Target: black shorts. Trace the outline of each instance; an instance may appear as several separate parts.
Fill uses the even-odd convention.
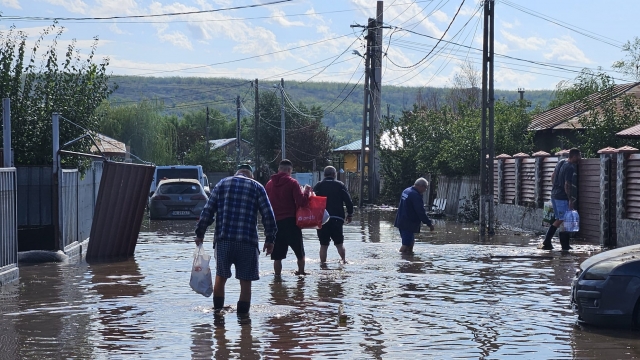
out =
[[[304,258],[305,254],[304,250],[302,233],[301,229],[297,226],[295,217],[287,218],[276,222],[277,226],[276,240],[275,241],[274,249],[271,255],[271,260],[281,260],[286,258],[287,252],[290,246],[298,259]]]
[[[331,218],[328,222],[321,226],[323,228],[316,230],[320,241],[320,244],[325,246],[329,245],[332,239],[335,245],[343,244],[344,240],[343,229],[343,220],[335,218]]]

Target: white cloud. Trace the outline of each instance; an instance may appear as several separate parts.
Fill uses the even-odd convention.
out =
[[[450,20],[447,14],[441,11],[442,10],[436,10],[432,15],[433,18],[440,22],[449,22]]]
[[[305,23],[301,21],[289,21],[286,17],[286,13],[280,9],[276,9],[272,11],[271,16],[273,16],[271,22],[274,22],[284,27],[301,26],[305,26]]]
[[[520,23],[517,19],[512,22],[512,23],[504,21],[501,21],[502,26],[505,28],[511,29],[519,26],[520,24]]]
[[[479,17],[481,13],[482,12],[477,10],[479,5],[475,7],[464,6],[462,7],[459,13],[459,15],[464,16],[469,16],[474,15],[475,17]]]
[[[544,39],[536,37],[532,37],[524,38],[510,33],[504,30],[501,30],[503,37],[509,42],[517,47],[521,49],[533,50],[537,50],[542,47],[547,43]]]
[[[44,0],[47,2],[54,5],[62,6],[68,11],[76,13],[85,14],[88,9],[88,5],[81,0]]]
[[[585,64],[589,64],[593,62],[585,56],[583,51],[578,48],[575,43],[575,40],[569,36],[565,36],[562,38],[554,38],[549,40],[549,44],[547,47],[551,50],[543,55],[547,60],[557,60]]]
[[[90,13],[94,16],[99,17],[143,14],[144,12],[138,5],[135,0],[94,0],[97,6],[90,10]]]
[[[166,32],[168,26],[164,25],[160,25],[155,27],[159,28],[158,29],[157,35],[160,40],[164,42],[168,42],[175,46],[191,50],[193,49],[192,44],[189,38],[183,33],[179,31]]]
[[[109,26],[109,31],[110,29],[113,33],[121,35],[130,35],[131,33],[125,31],[119,28],[116,23],[114,23]]]
[[[503,89],[511,89],[521,87],[529,88],[531,83],[536,80],[536,75],[515,71],[511,69],[499,66],[495,68],[494,78],[496,86]]]
[[[17,9],[19,10],[22,9],[20,5],[18,0],[0,0],[0,4],[1,4],[10,8]]]

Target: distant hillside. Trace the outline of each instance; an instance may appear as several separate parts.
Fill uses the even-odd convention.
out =
[[[236,115],[235,100],[236,96],[240,95],[248,111],[253,111],[254,93],[249,80],[221,78],[197,78],[173,77],[165,78],[122,76],[115,76],[111,79],[118,85],[118,89],[112,94],[111,99],[114,104],[125,104],[147,99],[164,103],[167,112],[180,114],[208,106],[219,110],[234,120]],[[362,84],[355,86],[343,83],[315,82],[305,83],[285,80],[285,90],[294,103],[302,102],[307,106],[317,105],[323,108],[327,113],[323,121],[330,129],[337,145],[345,144],[361,137],[363,90]],[[390,115],[398,117],[403,110],[412,110],[419,88],[415,87],[383,86],[382,93],[383,114],[386,114],[388,103]],[[531,102],[532,106],[546,106],[552,98],[552,90],[525,91],[525,99]],[[496,90],[495,95],[498,99],[502,98],[511,101],[518,99],[518,91]],[[273,91],[273,86],[278,81],[260,81],[260,91]],[[421,93],[434,92],[443,98],[447,88],[423,88]]]

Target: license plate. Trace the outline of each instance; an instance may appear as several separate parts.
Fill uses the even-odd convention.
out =
[[[189,215],[192,213],[189,211],[174,211],[173,210],[172,215]]]

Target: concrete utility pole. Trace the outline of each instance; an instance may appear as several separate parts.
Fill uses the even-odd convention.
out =
[[[495,156],[494,137],[494,88],[493,84],[494,68],[494,12],[495,0],[484,0],[484,11],[483,46],[482,87],[482,110],[481,133],[480,176],[480,202],[479,206],[480,224],[480,235],[485,235],[488,226],[488,234],[492,236],[495,232],[494,226],[495,224],[494,202],[493,198],[494,188],[494,160]],[[487,121],[488,123],[488,140],[487,137]]]
[[[377,11],[375,19],[369,17],[367,26],[353,25],[351,27],[363,27],[367,30],[366,41],[366,48],[364,57],[365,63],[365,75],[363,109],[363,120],[360,165],[360,183],[359,206],[363,206],[364,202],[373,203],[377,200],[379,192],[379,157],[377,152],[376,139],[379,132],[379,125],[381,117],[381,84],[383,11],[383,1],[377,1]]]
[[[280,88],[281,92],[281,158],[282,160],[286,158],[286,154],[285,135],[285,116],[284,93],[284,80],[285,79],[281,78]]]
[[[205,137],[205,154],[208,156],[210,148],[209,137],[209,108],[207,105],[206,110],[206,118]]]
[[[236,165],[237,167],[240,163],[241,141],[241,131],[240,116],[241,112],[240,101],[240,96],[237,96],[236,102],[237,108],[237,114],[236,135]]]
[[[254,84],[255,88],[255,92],[254,121],[254,159],[255,171],[254,178],[259,180],[260,172],[260,167],[259,144],[258,146],[259,139],[258,135],[259,131],[259,92],[258,79],[256,78]]]
[[[13,167],[13,162],[11,138],[11,123],[10,102],[10,98],[3,98],[2,102],[3,106],[3,167]]]

